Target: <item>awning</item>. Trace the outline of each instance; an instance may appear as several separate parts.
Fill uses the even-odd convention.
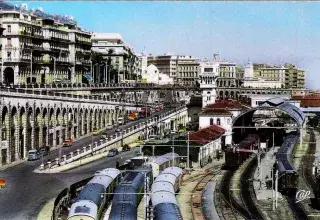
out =
[[[90,80],[92,79],[92,75],[90,74],[84,74],[84,77]]]

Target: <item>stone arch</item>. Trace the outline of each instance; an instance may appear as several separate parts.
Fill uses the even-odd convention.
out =
[[[38,106],[35,111],[35,118],[34,135],[34,143],[33,148],[39,148],[40,146],[40,129],[42,128],[40,128],[42,121],[42,117],[41,110]]]
[[[221,119],[219,118],[217,118],[217,125],[221,126],[219,125],[221,125]]]
[[[212,118],[210,118],[210,125],[213,125],[214,123],[214,119]]]
[[[11,123],[10,123],[11,125],[9,129],[10,140],[9,150],[8,148],[10,154],[9,158],[11,158],[10,162],[14,162],[16,158],[15,159],[16,149],[15,150],[16,143],[16,139],[19,128],[17,130],[17,126],[19,123],[19,116],[17,107],[13,106],[11,110],[10,119]]]
[[[229,99],[229,91],[225,91],[225,98],[226,100]]]
[[[224,94],[223,91],[220,91],[219,94],[219,98],[222,99],[224,98]]]
[[[53,146],[54,134],[53,135],[54,131],[52,130],[50,130],[54,128],[54,124],[56,123],[54,113],[54,109],[52,108],[50,108],[49,113],[49,138],[48,143],[49,141],[49,146]]]
[[[20,159],[24,159],[26,157],[25,144],[26,135],[27,127],[27,116],[25,107],[21,107],[20,110],[19,120],[20,126],[19,133],[20,131],[19,138],[18,151],[18,155]]]
[[[230,93],[231,99],[235,99],[235,95],[234,91],[231,91],[231,95]]]
[[[83,120],[84,119],[82,123],[83,123],[83,133],[81,134],[86,135],[88,133],[90,121],[89,116],[89,112],[87,108],[85,108],[84,111],[83,115],[84,114]]]
[[[3,76],[4,78],[4,83],[7,84],[14,84],[14,71],[12,67],[6,67],[4,70]]]
[[[42,138],[40,135],[40,143],[45,143],[45,145],[48,145],[49,130],[48,126],[49,122],[49,113],[47,108],[43,108],[42,113]]]
[[[94,115],[94,111],[91,107],[89,110],[89,121],[90,119],[88,129],[89,134],[91,131],[92,133],[93,128],[94,118],[93,119]]]

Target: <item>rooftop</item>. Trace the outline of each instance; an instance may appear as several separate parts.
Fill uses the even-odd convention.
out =
[[[292,97],[292,100],[299,100],[300,102],[300,106],[303,107],[320,107],[320,94],[309,94],[311,95],[300,96],[296,96]]]
[[[189,134],[189,138],[190,142],[198,144],[203,144],[208,143],[217,139],[222,136],[225,132],[226,130],[219,126],[215,124],[214,124],[210,126],[202,129],[196,132],[190,132]]]
[[[224,109],[229,110],[236,109],[240,109],[249,108],[247,107],[239,102],[240,101],[234,100],[228,99],[230,100],[216,100],[214,104],[210,104],[206,106],[206,109]]]
[[[210,116],[214,115],[218,116],[223,115],[231,116],[232,114],[231,112],[224,109],[206,109],[199,114],[200,115],[210,115]]]

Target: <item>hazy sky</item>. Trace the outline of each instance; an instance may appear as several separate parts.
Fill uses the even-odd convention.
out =
[[[145,47],[148,53],[155,55],[160,55],[166,52],[172,52],[183,55],[191,55],[201,58],[212,58],[213,53],[220,52],[222,58],[244,64],[249,60],[253,62],[265,62],[278,64],[288,62],[293,62],[307,71],[307,87],[315,89],[320,89],[320,77],[318,77],[318,69],[320,58],[320,3],[314,2],[185,2],[98,2],[94,1],[46,2],[27,2],[29,9],[41,7],[48,13],[74,16],[80,26],[88,30],[96,32],[116,32],[121,34],[126,42],[133,46],[138,53]],[[12,4],[20,4],[23,2],[12,1]]]

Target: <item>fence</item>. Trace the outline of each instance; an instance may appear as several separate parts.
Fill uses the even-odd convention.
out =
[[[123,136],[120,131],[115,134],[107,139],[103,139],[98,142],[94,142],[94,146],[89,145],[70,153],[66,155],[63,155],[61,159],[59,164],[59,158],[57,158],[52,163],[51,161],[41,165],[40,170],[44,170],[49,169],[68,164],[74,161],[88,157],[92,155],[96,152],[104,149],[105,148],[110,147],[114,144],[118,142],[123,138],[129,137],[137,132],[144,131],[146,127],[148,127],[152,126],[157,123],[168,119],[185,111],[187,111],[187,107],[181,107],[176,110],[171,110],[163,114],[151,119],[148,119],[146,126],[144,121],[127,129],[123,131]]]

